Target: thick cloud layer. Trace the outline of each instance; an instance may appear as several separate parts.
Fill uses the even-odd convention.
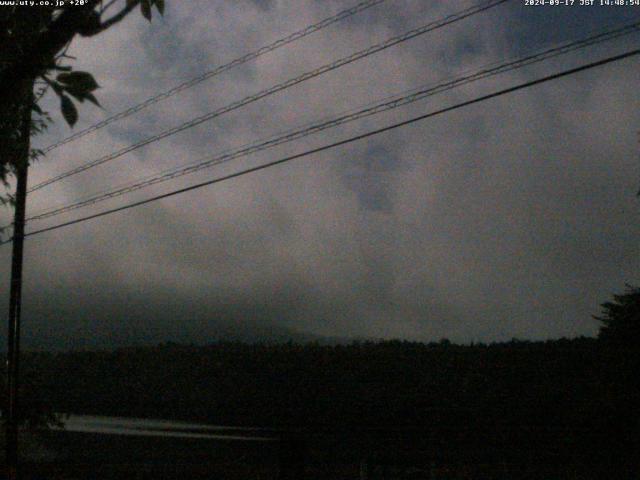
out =
[[[313,156],[139,208],[28,239],[25,258],[24,337],[28,345],[58,346],[113,345],[170,340],[206,342],[219,322],[281,325],[316,334],[466,341],[595,335],[600,302],[639,279],[640,208],[637,200],[640,115],[635,58],[499,98]],[[374,102],[382,97],[434,82],[618,24],[640,14],[634,7],[529,7],[515,1],[392,48],[34,193],[28,201],[31,214],[75,199]],[[74,42],[75,68],[93,72],[102,86],[98,94],[104,110],[82,105],[79,129],[183,81],[347,7],[344,1],[269,0],[213,1],[168,2],[166,17],[149,24],[137,14],[96,39]],[[225,74],[53,152],[31,169],[31,184],[407,30],[474,4],[470,1],[389,0],[379,6]],[[637,47],[639,34],[448,92],[433,98],[92,207],[29,226],[39,228],[335,141],[548,73]],[[43,146],[70,133],[57,112],[56,98],[46,100],[57,121],[37,143]],[[0,249],[1,297],[6,312],[10,248]]]

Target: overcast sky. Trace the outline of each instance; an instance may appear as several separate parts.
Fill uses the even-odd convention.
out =
[[[596,334],[599,304],[640,280],[640,201],[635,195],[640,185],[640,101],[637,57],[514,93],[339,148],[131,210],[29,238],[26,242],[23,333],[26,345],[65,348],[174,340],[205,343],[219,322],[280,325],[315,334],[437,340],[443,337],[459,342],[557,338]],[[640,7],[528,7],[523,0],[516,0],[394,47],[33,193],[27,202],[30,214],[312,122],[358,108],[390,95],[446,79],[640,17]],[[70,50],[76,69],[92,71],[102,88],[96,93],[104,109],[81,105],[77,131],[164,90],[357,3],[353,0],[169,0],[164,18],[155,15],[151,25],[137,13],[96,39],[76,39]],[[30,185],[397,34],[478,3],[464,0],[388,0],[378,6],[190,89],[142,112],[51,152],[30,170]],[[147,197],[335,141],[543,75],[638,47],[640,34],[466,86],[435,97],[88,208],[29,225],[32,230]],[[55,96],[43,102],[56,121],[47,134],[34,140],[43,147],[72,133],[60,116]],[[0,247],[0,308],[7,310],[10,248]],[[0,213],[3,225],[11,220],[6,207]]]

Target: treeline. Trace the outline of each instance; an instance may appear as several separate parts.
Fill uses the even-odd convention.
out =
[[[489,345],[457,346],[446,341],[430,344],[396,341],[366,342],[332,346],[287,344],[275,345],[223,343],[206,346],[166,344],[153,347],[125,348],[114,351],[28,354],[25,359],[39,393],[58,412],[185,419],[227,424],[276,425],[431,425],[435,422],[458,423],[477,417],[491,423],[517,422],[523,424],[550,422],[561,425],[589,418],[638,394],[632,388],[636,355],[623,347],[602,348],[596,339],[581,338],[542,342],[515,341]]]
[[[609,343],[594,339],[582,338],[539,342],[519,341],[461,346],[445,342],[426,344],[402,341],[358,342],[350,345],[286,344],[263,344],[221,343],[205,346],[166,344],[153,347],[125,348],[114,351],[94,351],[59,353],[32,353],[24,356],[30,391],[22,399],[34,411],[44,405],[55,412],[189,420],[217,424],[257,426],[332,435],[334,447],[320,448],[341,455],[350,450],[378,455],[407,456],[404,461],[433,461],[453,464],[510,462],[564,469],[569,462],[584,472],[603,467],[602,472],[632,472],[637,468],[640,394],[636,377],[640,363],[636,344]]]
[[[513,340],[505,343],[456,345],[447,340],[428,344],[404,341],[355,342],[350,345],[218,343],[206,346],[165,344],[152,347],[124,348],[114,351],[91,351],[60,353],[33,353],[25,356],[27,387],[33,391],[24,397],[36,407],[46,404],[55,412],[170,418],[229,424],[244,424],[266,426],[293,425],[395,426],[472,425],[483,423],[490,425],[578,425],[623,420],[640,405],[636,378],[640,361],[640,289],[628,286],[626,292],[603,304],[599,339],[583,338],[537,342]]]
[[[59,353],[31,353],[24,356],[22,405],[29,416],[37,418],[41,411],[185,420],[223,425],[273,427],[285,444],[325,463],[375,456],[377,462],[397,462],[416,465],[509,465],[538,474],[530,478],[636,478],[640,467],[640,381],[640,289],[629,287],[627,292],[602,305],[600,337],[531,342],[515,340],[505,343],[456,345],[446,340],[430,344],[402,341],[356,342],[349,345],[217,343],[205,346],[164,344],[153,347],[124,348],[113,351],[90,351]]]

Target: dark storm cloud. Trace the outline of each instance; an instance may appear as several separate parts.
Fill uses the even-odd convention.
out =
[[[28,239],[25,268],[25,338],[28,344],[60,347],[122,344],[170,340],[207,342],[220,324],[282,326],[319,334],[467,341],[593,335],[597,327],[591,316],[611,293],[638,281],[640,216],[637,200],[639,99],[634,90],[636,59],[487,102],[351,145],[154,204]],[[31,196],[29,209],[35,211],[171,168],[358,107],[396,92],[442,80],[544,45],[580,37],[638,14],[632,8],[530,8],[515,2],[396,47],[138,151]],[[74,46],[79,68],[93,71],[101,84],[100,99],[106,110],[82,108],[84,126],[345,8],[344,2],[289,1],[247,2],[168,2],[166,19],[149,25],[137,14],[97,41],[83,41]],[[31,170],[33,183],[121,147],[399,33],[475,3],[468,1],[444,2],[390,0],[376,8],[209,81],[56,152]],[[637,37],[469,86],[402,109],[348,125],[126,197],[135,200],[328,143],[548,73],[636,46]],[[69,133],[59,120],[42,144]],[[8,279],[9,249],[0,252],[3,277]],[[118,199],[87,211],[120,204]],[[48,110],[57,111],[55,100],[49,99]]]

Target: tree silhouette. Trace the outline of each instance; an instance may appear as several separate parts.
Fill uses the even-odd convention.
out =
[[[16,167],[24,162],[38,157],[41,152],[31,151],[29,158],[25,158],[24,151],[29,137],[45,128],[50,117],[38,107],[38,101],[50,88],[60,99],[62,116],[71,127],[77,122],[78,112],[73,101],[99,103],[92,92],[99,87],[89,72],[72,71],[72,66],[60,64],[72,58],[65,55],[66,49],[76,35],[90,37],[101,33],[119,22],[139,6],[143,16],[151,21],[152,5],[162,14],[164,10],[164,0],[80,0],[72,2],[48,2],[49,6],[8,6],[0,8],[0,108],[0,181],[8,188],[8,177],[16,173]],[[25,139],[24,118],[31,111],[33,116],[29,133]],[[0,204],[13,201],[12,196],[0,194]],[[109,16],[106,11],[115,6],[120,8]]]
[[[639,345],[640,337],[640,288],[627,285],[627,290],[624,294],[614,295],[612,302],[606,302],[602,304],[602,315],[593,317],[603,323],[600,328],[599,339],[604,341],[617,344]]]
[[[27,5],[28,1],[0,7],[0,181],[8,188],[10,175],[16,175],[16,198],[7,193],[0,193],[0,204],[11,203],[15,205],[9,323],[6,395],[0,395],[7,398],[7,462],[12,470],[17,464],[17,422],[25,415],[34,419],[34,412],[40,412],[44,404],[26,404],[21,412],[16,408],[19,388],[18,374],[20,315],[21,276],[28,165],[43,152],[30,149],[30,137],[43,130],[51,119],[39,106],[38,102],[48,90],[59,97],[63,117],[71,127],[77,122],[78,112],[74,101],[82,103],[86,100],[99,105],[93,93],[99,86],[90,73],[74,70],[68,63],[67,48],[76,35],[88,37],[95,36],[118,23],[139,6],[144,17],[151,21],[152,5],[162,14],[164,10],[164,0],[76,0],[54,2],[39,2],[47,5]],[[115,13],[106,13],[111,7],[118,9]]]

